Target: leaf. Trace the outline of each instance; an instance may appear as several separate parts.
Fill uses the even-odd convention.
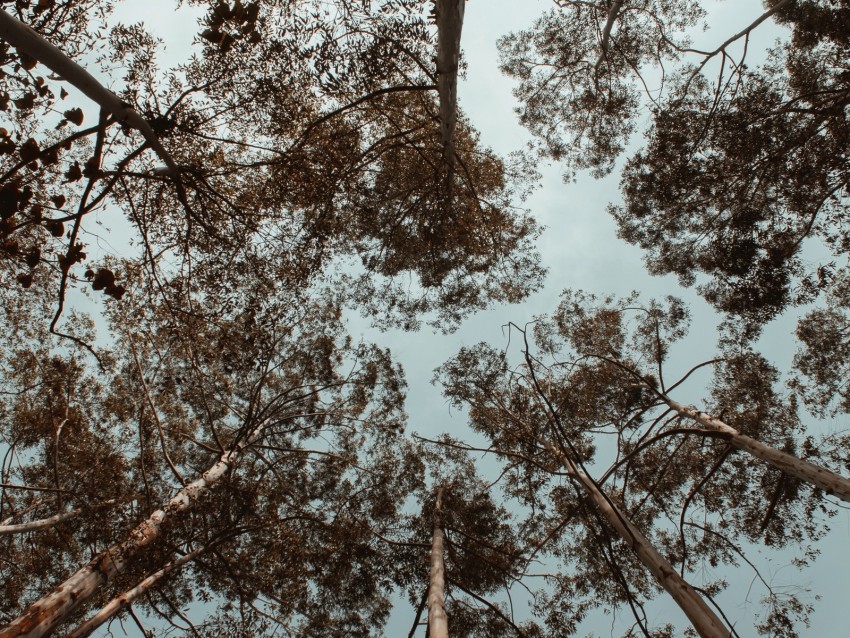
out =
[[[41,259],[41,253],[39,247],[35,247],[26,255],[25,260],[29,268],[33,269],[37,266]]]
[[[50,233],[54,237],[59,238],[64,235],[64,225],[61,221],[55,220],[49,220],[44,223],[45,227]]]
[[[93,290],[97,291],[107,289],[113,287],[115,282],[115,278],[114,274],[110,269],[100,268],[94,276],[92,284]]]
[[[82,178],[82,170],[80,166],[79,162],[75,161],[68,169],[65,174],[66,181],[71,182],[76,182]]]
[[[29,71],[33,69],[37,66],[38,62],[36,59],[23,52],[19,51],[18,54],[20,63],[23,68]]]
[[[14,103],[18,109],[25,110],[29,110],[34,107],[35,99],[35,94],[31,93],[27,93],[21,98],[14,100]]]
[[[220,43],[224,37],[224,34],[220,31],[211,29],[207,29],[201,33],[201,37],[205,39],[214,44]]]
[[[63,114],[66,119],[74,124],[78,126],[82,125],[84,118],[83,112],[81,108],[71,108],[73,109],[66,110]]]
[[[29,162],[38,158],[41,151],[35,139],[29,138],[19,147],[19,155],[24,162]]]
[[[111,296],[117,300],[121,300],[123,296],[126,292],[126,288],[121,285],[113,285],[105,288],[104,293],[107,295]]]
[[[11,139],[4,139],[0,140],[0,155],[10,154],[14,151],[16,147],[14,143]]]

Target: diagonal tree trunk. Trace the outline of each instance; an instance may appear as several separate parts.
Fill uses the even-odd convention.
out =
[[[441,133],[443,144],[443,155],[448,171],[448,182],[450,186],[454,163],[454,134],[457,115],[457,77],[460,54],[460,44],[465,6],[465,0],[436,0],[436,21],[438,33],[437,60],[437,80],[440,106]]]
[[[728,638],[732,635],[729,630],[693,587],[679,575],[673,567],[655,548],[649,541],[599,488],[596,483],[571,460],[549,441],[540,442],[556,457],[569,473],[577,479],[588,494],[599,512],[610,524],[638,558],[654,576],[659,585],[667,591],[690,620],[694,628],[702,638]]]
[[[226,452],[200,477],[179,490],[164,507],[154,512],[144,521],[132,530],[128,538],[99,554],[60,585],[34,603],[10,624],[0,630],[0,638],[39,638],[48,635],[80,606],[90,599],[101,587],[111,581],[126,568],[136,555],[158,538],[162,525],[166,520],[191,509],[202,495],[212,488],[238,460],[245,449],[262,436],[266,424],[262,424],[237,446]]]
[[[445,569],[443,555],[443,535],[441,515],[443,489],[442,487],[437,491],[434,519],[428,598],[428,626],[430,638],[448,638],[447,615],[445,609]]]
[[[131,605],[137,598],[146,593],[163,578],[176,571],[206,550],[208,546],[203,546],[168,563],[158,570],[141,581],[135,586],[113,599],[93,616],[67,634],[64,638],[86,638],[104,623],[114,617],[117,613]]]
[[[729,444],[738,449],[746,452],[774,466],[787,474],[813,485],[850,503],[850,480],[826,469],[774,448],[741,433],[721,420],[713,417],[692,407],[683,405],[663,395],[661,396],[667,405],[681,416],[690,418],[706,429],[724,434]]]

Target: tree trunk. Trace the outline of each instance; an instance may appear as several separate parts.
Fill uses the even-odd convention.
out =
[[[123,609],[128,607],[139,597],[147,592],[159,581],[164,577],[178,570],[184,565],[206,550],[206,545],[182,556],[172,561],[141,581],[135,586],[112,600],[93,616],[67,634],[64,638],[85,638]]]
[[[436,0],[436,21],[438,33],[437,60],[437,80],[440,103],[440,114],[444,159],[449,170],[449,179],[454,166],[454,133],[457,115],[457,75],[459,63],[461,34],[466,0]]]
[[[431,557],[431,562],[428,597],[428,626],[430,638],[448,638],[447,616],[445,609],[445,570],[443,556],[443,534],[441,518],[441,503],[443,488],[440,488],[437,493],[435,509]]]
[[[731,633],[694,588],[681,577],[672,566],[625,516],[610,499],[603,494],[594,482],[565,455],[550,442],[541,441],[560,461],[570,474],[576,477],[593,501],[598,510],[612,526],[639,559],[653,575],[658,583],[669,593],[691,622],[695,630],[704,638],[729,638]]]
[[[602,37],[600,46],[601,52],[594,68],[598,70],[602,63],[606,60],[610,46],[610,38],[611,32],[618,16],[623,2],[623,0],[614,0],[608,12],[605,25],[602,31]]]
[[[789,475],[811,484],[823,490],[828,494],[833,494],[846,502],[850,502],[850,480],[828,470],[776,449],[745,435],[722,421],[692,407],[686,406],[664,396],[667,404],[680,415],[691,418],[706,429],[722,433],[728,436],[728,442],[734,447],[750,454],[772,465]]]
[[[263,428],[262,424],[252,432],[250,436],[235,448],[227,452],[199,478],[183,487],[163,508],[156,511],[134,529],[126,540],[111,547],[97,556],[63,583],[29,607],[24,613],[0,631],[0,638],[38,638],[48,635],[103,586],[123,571],[134,556],[157,538],[164,521],[192,508],[197,499],[214,486],[239,458],[243,450],[262,436]]]

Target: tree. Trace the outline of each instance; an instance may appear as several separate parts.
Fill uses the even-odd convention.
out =
[[[444,487],[439,487],[435,498],[433,536],[431,551],[431,565],[427,598],[429,635],[439,638],[449,638],[444,601],[445,591],[445,580],[444,551],[442,521],[442,503]]]
[[[837,256],[847,252],[845,218],[848,172],[846,107],[848,103],[846,4],[811,0],[770,0],[762,17],[711,51],[690,49],[680,33],[697,22],[701,14],[697,3],[563,3],[530,31],[509,38],[504,67],[522,81],[516,93],[523,102],[522,120],[543,142],[543,151],[555,157],[564,156],[579,167],[595,167],[600,174],[609,171],[628,140],[640,107],[639,88],[644,87],[652,120],[645,147],[628,161],[621,181],[626,204],[611,207],[622,238],[643,248],[650,273],[675,273],[686,286],[699,282],[699,291],[720,310],[745,317],[756,327],[779,314],[787,305],[811,301],[833,276],[834,263],[811,268],[800,254],[806,238],[817,238]],[[790,39],[768,53],[767,61],[756,66],[745,63],[750,32],[769,18],[790,29]],[[657,96],[648,89],[656,80],[647,67],[662,75],[662,93]],[[608,4],[609,19],[601,37],[597,28]],[[592,66],[589,59],[601,48],[599,62]],[[736,56],[732,45],[743,42],[743,51]],[[675,65],[671,73],[664,65],[669,61]]]
[[[72,459],[98,471],[74,472],[75,481],[91,489],[111,488],[130,495],[135,507],[114,512],[122,515],[96,530],[98,543],[113,544],[109,537],[125,538],[95,558],[7,627],[2,635],[42,635],[68,619],[77,606],[104,598],[100,591],[114,582],[119,589],[147,578],[171,560],[172,547],[215,546],[202,557],[195,555],[192,569],[206,581],[206,589],[250,607],[267,595],[289,614],[297,611],[304,619],[291,621],[309,631],[339,632],[348,623],[378,624],[386,609],[379,577],[371,572],[384,563],[371,530],[393,520],[405,491],[405,460],[389,442],[400,436],[402,379],[384,351],[348,344],[333,306],[313,303],[297,311],[269,312],[262,320],[277,327],[259,334],[245,329],[245,320],[217,326],[198,324],[179,334],[166,309],[124,304],[112,320],[132,327],[102,384],[95,385],[77,370],[59,367],[62,381],[73,379],[90,391],[109,388],[112,396],[81,406],[84,394],[57,384],[56,396],[44,393],[44,383],[30,380],[39,367],[22,366],[19,383],[30,389],[17,392],[16,407],[33,416],[16,419],[18,451],[43,449],[26,464],[15,463],[10,476],[30,485],[48,463],[60,468],[56,488],[75,501],[85,496],[64,476]],[[49,457],[81,443],[85,431],[119,432],[131,425],[136,412],[139,437],[128,436],[110,461],[122,465],[127,486],[99,480],[106,471],[104,454],[89,442],[86,457],[77,452]],[[71,403],[62,446],[44,445],[35,428],[51,427],[51,416],[62,411],[61,399]],[[32,578],[55,579],[41,568],[27,576],[20,572],[6,582],[32,585]],[[313,593],[304,577],[329,558],[328,551],[337,554],[334,573],[324,568],[312,577]],[[177,599],[185,602],[201,594],[185,580]],[[242,540],[218,543],[217,537],[244,528]],[[77,559],[72,546],[54,554],[72,565]],[[30,402],[39,398],[52,400],[40,410]],[[164,504],[147,515],[141,513],[161,498]],[[254,556],[256,547],[266,547],[265,560]],[[283,553],[279,561],[266,562],[276,552]],[[230,341],[230,355],[220,351]],[[13,609],[18,597],[6,599]]]
[[[386,619],[390,561],[378,538],[410,491],[409,455],[401,445],[403,381],[386,351],[351,344],[340,327],[341,302],[413,328],[424,311],[438,310],[443,327],[494,299],[520,299],[542,274],[528,244],[536,232],[532,221],[513,212],[515,180],[466,124],[455,128],[450,159],[460,165],[448,209],[441,194],[443,155],[433,70],[423,63],[433,46],[419,3],[401,3],[381,15],[341,0],[332,14],[269,3],[216,3],[203,22],[204,54],[163,75],[156,67],[156,41],[139,26],[114,26],[104,59],[128,59],[126,76],[112,93],[55,47],[63,28],[83,38],[78,21],[36,33],[4,13],[6,38],[17,48],[4,81],[28,86],[30,71],[42,62],[56,75],[33,80],[48,101],[64,81],[93,99],[101,109],[98,125],[67,134],[68,125],[82,127],[83,109],[68,110],[55,132],[47,119],[30,118],[33,106],[22,97],[5,144],[3,277],[17,280],[34,317],[46,312],[50,332],[87,349],[99,362],[96,371],[80,356],[56,356],[53,342],[34,350],[38,327],[21,325],[21,308],[7,307],[9,411],[3,434],[13,454],[3,474],[19,491],[3,492],[4,518],[30,516],[26,534],[9,537],[7,548],[22,559],[7,582],[4,635],[42,635],[73,623],[79,608],[103,605],[103,610],[74,630],[80,636],[124,607],[138,623],[131,601],[177,626],[189,622],[178,609],[212,590],[222,601],[219,617],[229,627],[237,607],[245,627],[271,622],[307,634],[365,633]],[[79,237],[108,201],[121,207],[143,248],[138,258],[99,258],[80,276],[86,249]],[[67,294],[85,281],[117,302],[105,307],[100,340],[90,319],[66,311]],[[338,261],[360,257],[362,274],[326,284]],[[44,470],[51,467],[56,498],[51,504],[37,499]],[[33,534],[41,535],[35,546],[56,545],[52,564],[26,549]],[[83,522],[90,535],[79,535],[78,509],[98,510]],[[412,290],[394,279],[414,273],[420,285]],[[40,599],[67,569],[73,576]],[[35,517],[58,511],[56,526]],[[93,493],[108,487],[116,495],[109,500]],[[107,487],[98,480],[103,474],[116,476]],[[99,508],[102,502],[119,502],[125,507]]]
[[[422,312],[435,310],[447,330],[465,312],[497,300],[518,300],[539,284],[541,273],[529,243],[537,232],[532,220],[513,212],[517,183],[500,159],[478,146],[474,131],[464,130],[455,150],[463,167],[448,216],[442,204],[441,151],[431,72],[421,61],[432,44],[419,5],[400,2],[392,11],[376,15],[342,2],[333,16],[274,5],[214,5],[203,33],[206,54],[165,75],[156,68],[156,41],[139,27],[116,27],[106,56],[131,59],[122,90],[107,92],[59,52],[33,37],[20,42],[68,81],[95,96],[104,110],[99,125],[58,139],[51,127],[22,142],[24,131],[10,131],[5,153],[20,155],[7,172],[7,216],[3,232],[12,262],[27,267],[11,271],[23,286],[32,286],[38,264],[45,263],[59,271],[59,306],[51,327],[56,328],[67,288],[84,281],[70,269],[87,258],[78,238],[84,223],[109,201],[117,203],[133,222],[144,250],[141,261],[154,275],[168,263],[164,277],[193,261],[229,268],[229,257],[263,245],[270,253],[289,260],[287,278],[298,287],[342,260],[359,259],[362,276],[342,275],[353,304],[387,322],[414,327]],[[110,130],[120,124],[114,110],[122,106],[145,135],[140,146],[131,133],[103,145]],[[127,288],[99,266],[86,271],[96,290],[120,297]],[[167,168],[150,163],[143,151],[152,146]],[[63,245],[64,224],[72,223],[70,243]],[[407,276],[414,276],[420,284],[410,293]],[[83,114],[75,111],[70,120],[79,125]],[[43,217],[52,204],[59,216]],[[237,26],[251,36],[229,34]],[[94,135],[94,154],[84,143]],[[45,241],[41,225],[56,238]],[[378,62],[386,56],[396,61],[390,66]],[[76,214],[64,213],[79,199]],[[34,171],[24,179],[18,175],[27,167]],[[276,29],[287,24],[286,38]]]
[[[560,309],[550,318],[540,318],[533,329],[539,353],[526,340],[522,363],[511,367],[506,355],[484,345],[465,349],[442,369],[440,377],[448,397],[458,405],[469,405],[471,425],[490,439],[489,450],[503,458],[512,479],[510,487],[530,507],[540,543],[560,559],[574,561],[550,600],[571,600],[549,618],[550,626],[570,633],[589,610],[602,602],[631,605],[638,625],[646,633],[641,599],[652,595],[641,569],[611,550],[612,539],[624,539],[661,585],[676,597],[663,578],[670,571],[683,575],[706,561],[712,565],[749,559],[742,538],[776,547],[801,547],[801,560],[813,557],[810,544],[822,536],[832,505],[824,496],[833,492],[846,500],[847,478],[804,459],[846,466],[847,441],[836,437],[819,442],[805,433],[797,416],[795,399],[785,400],[776,392],[777,372],[757,353],[727,351],[722,358],[697,365],[681,381],[666,382],[664,372],[671,345],[686,334],[687,311],[677,300],[641,305],[635,295],[626,299],[602,298],[566,291]],[[792,632],[795,622],[806,622],[810,607],[770,586],[756,570],[770,607],[759,630]],[[745,434],[700,410],[684,406],[670,398],[688,376],[709,364],[717,370],[707,410],[720,414]],[[595,481],[584,468],[602,463],[595,450],[614,447],[610,467]],[[565,478],[591,499],[585,502],[560,480],[558,466],[566,468]],[[696,590],[713,597],[723,588],[721,583],[706,583]],[[689,610],[687,603],[682,606],[701,635],[712,635]]]
[[[341,636],[379,634],[400,591],[414,607],[413,636],[427,605],[430,631],[461,637],[572,635],[593,608],[628,609],[635,619],[626,635],[671,636],[675,626],[651,627],[644,604],[665,589],[703,637],[735,633],[715,599],[726,583],[700,577],[700,567],[749,563],[753,543],[798,550],[809,561],[834,507],[823,491],[848,499],[846,439],[810,437],[797,410],[799,400],[824,414],[845,404],[845,276],[829,265],[813,270],[799,257],[803,239],[817,234],[839,254],[845,250],[841,217],[846,191],[846,2],[772,0],[760,18],[712,51],[692,51],[685,36],[702,18],[697,1],[562,1],[530,31],[505,39],[504,68],[521,79],[522,118],[540,139],[538,151],[601,175],[611,170],[648,102],[654,119],[648,147],[626,165],[624,209],[615,211],[623,236],[651,251],[651,267],[693,283],[701,271],[714,278],[700,288],[714,304],[731,313],[718,359],[695,366],[715,371],[709,394],[699,409],[679,402],[682,381],[665,380],[668,351],[687,329],[687,310],[673,298],[661,303],[567,293],[558,312],[538,323],[518,362],[484,345],[465,349],[440,371],[450,401],[470,409],[470,421],[500,462],[494,477],[470,457],[486,449],[448,435],[415,443],[403,438],[405,379],[388,350],[352,341],[344,329],[344,313],[359,310],[379,326],[416,330],[424,320],[447,332],[479,307],[522,299],[542,283],[534,220],[519,208],[534,174],[531,157],[503,159],[487,149],[456,103],[464,1],[437,1],[432,25],[420,1],[204,2],[193,58],[162,69],[157,39],[141,25],[117,25],[87,2],[18,0],[0,16],[0,104],[9,125],[0,131],[0,538],[3,549],[0,636],[89,635],[98,625],[129,618],[144,632],[151,617],[179,634]],[[802,322],[793,394],[778,390],[779,373],[749,342],[764,321],[823,290],[826,304]],[[768,606],[759,630],[793,637],[812,606],[776,588],[751,564]],[[789,25],[793,40],[760,67],[748,68],[732,48],[767,19]],[[88,237],[102,225],[127,227],[129,248],[109,254]],[[535,620],[514,616],[512,586],[535,596]],[[648,90],[654,72],[672,63],[659,95]],[[201,622],[183,610],[201,601],[211,610]],[[61,101],[79,93],[92,101],[66,109]],[[97,60],[86,70],[74,62],[86,50]],[[832,368],[824,347],[840,355]]]

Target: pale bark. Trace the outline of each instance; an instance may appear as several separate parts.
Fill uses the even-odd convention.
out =
[[[598,69],[606,58],[610,47],[610,36],[622,5],[622,0],[614,0],[609,10],[607,17],[605,26],[603,27],[601,45],[601,52],[594,69]]]
[[[103,586],[120,574],[137,554],[156,539],[164,522],[192,508],[197,499],[214,486],[240,457],[245,448],[257,440],[262,434],[264,425],[260,425],[236,448],[222,454],[218,461],[199,478],[179,490],[163,508],[154,512],[131,532],[128,538],[101,553],[57,587],[33,604],[9,625],[0,630],[0,638],[38,638],[48,635]]]
[[[0,526],[6,526],[11,524],[15,519],[24,515],[39,506],[43,503],[43,499],[37,499],[32,503],[26,507],[20,512],[13,514],[0,522]]]
[[[619,508],[601,492],[594,481],[577,467],[573,462],[549,441],[541,441],[559,460],[568,472],[577,479],[588,494],[599,512],[610,524],[648,570],[652,573],[659,585],[665,589],[679,606],[691,622],[695,630],[704,638],[728,638],[732,635],[729,630],[693,587],[679,575],[670,563],[659,553],[645,536],[633,525]]]
[[[850,503],[850,480],[826,469],[774,448],[741,433],[721,420],[713,417],[692,407],[681,404],[665,396],[665,403],[680,415],[692,419],[706,429],[724,434],[728,443],[737,449],[744,451],[768,463],[789,475],[811,484],[845,501]]]
[[[106,112],[112,115],[116,120],[138,129],[156,153],[168,167],[168,172],[177,177],[179,169],[154,132],[147,120],[105,87],[83,68],[27,25],[0,9],[0,37],[21,52],[26,54],[43,64],[63,79],[71,84],[96,103]]]
[[[0,536],[25,533],[47,528],[54,526],[60,523],[77,517],[82,513],[110,506],[116,504],[117,500],[113,499],[93,506],[77,508],[71,511],[59,514],[43,519],[13,525],[9,524],[0,524]]]
[[[175,559],[141,581],[135,586],[113,599],[93,616],[67,634],[64,638],[84,638],[88,636],[104,623],[113,617],[120,611],[128,607],[138,598],[147,592],[159,581],[164,577],[176,571],[195,558],[205,550],[206,545]]]
[[[436,0],[436,19],[438,34],[437,59],[437,80],[440,105],[441,135],[442,135],[444,160],[448,167],[450,176],[454,166],[454,134],[457,116],[457,78],[459,63],[461,34],[466,0]]]
[[[443,488],[440,488],[437,493],[434,518],[428,598],[428,621],[430,638],[448,638],[447,615],[445,609],[445,571],[443,553],[443,535],[441,513]]]

